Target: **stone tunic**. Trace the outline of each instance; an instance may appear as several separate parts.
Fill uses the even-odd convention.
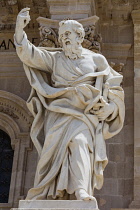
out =
[[[19,46],[15,41],[17,53],[23,63],[26,74],[32,88],[31,94],[27,102],[27,106],[34,116],[34,119],[31,130],[31,138],[40,156],[35,177],[34,187],[28,191],[27,200],[37,200],[63,197],[66,193],[71,194],[79,187],[85,189],[91,196],[94,188],[101,189],[103,182],[103,171],[108,162],[106,154],[105,140],[117,134],[122,128],[124,120],[124,94],[120,84],[122,80],[122,76],[113,70],[108,64],[104,57],[83,48],[82,58],[75,60],[71,60],[65,56],[62,50],[49,51],[44,48],[38,48],[31,44],[27,39],[26,34],[24,34],[24,38]],[[106,97],[109,103],[113,103],[116,105],[113,113],[103,122],[99,122],[98,117],[89,111],[100,101],[104,94],[104,84],[109,84]],[[85,144],[81,145],[80,149],[76,146],[72,147],[72,141],[77,145],[80,139]],[[73,167],[79,168],[79,174],[74,174],[74,170],[72,167],[72,160],[75,164]],[[44,138],[43,144],[40,143],[39,135],[43,130]],[[86,160],[89,170],[87,173],[84,169]],[[98,61],[98,58],[105,60],[105,64]],[[83,179],[87,176],[89,181]],[[82,150],[82,155],[80,156],[80,150]],[[80,173],[83,173],[83,178],[81,177]],[[77,180],[77,186],[75,180]],[[73,161],[72,156],[74,157]]]

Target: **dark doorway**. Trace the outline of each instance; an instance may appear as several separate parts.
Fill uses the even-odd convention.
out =
[[[11,140],[8,134],[3,131],[4,130],[0,130],[0,203],[8,203],[9,194],[11,178],[12,168],[13,163],[13,159],[14,151],[11,146]]]

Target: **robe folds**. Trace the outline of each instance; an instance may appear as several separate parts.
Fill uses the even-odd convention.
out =
[[[124,120],[124,92],[120,85],[122,81],[122,76],[116,72],[109,66],[101,71],[92,70],[92,72],[85,69],[86,67],[75,66],[71,60],[65,57],[63,51],[54,49],[37,48],[30,43],[27,38],[25,33],[22,43],[19,46],[15,41],[17,53],[24,65],[25,72],[32,88],[30,96],[27,102],[27,105],[34,117],[30,135],[40,157],[37,167],[35,178],[34,187],[28,191],[27,200],[37,200],[61,197],[63,197],[65,192],[72,194],[74,192],[69,184],[69,144],[74,137],[84,131],[88,130],[90,137],[88,141],[88,145],[90,158],[91,178],[92,189],[100,189],[103,184],[103,173],[108,161],[106,154],[106,149],[105,140],[110,138],[119,133],[122,128]],[[99,122],[98,117],[89,111],[99,102],[102,96],[108,103],[115,103],[115,110],[105,121]],[[84,49],[84,54],[86,55],[95,53]],[[43,143],[40,140],[40,135],[43,131],[44,137]]]

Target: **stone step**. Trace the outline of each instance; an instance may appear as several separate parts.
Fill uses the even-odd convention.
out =
[[[55,210],[53,209],[60,210],[82,210],[80,209],[85,210],[90,210],[88,209],[92,210],[96,210],[95,208],[80,208],[82,207],[78,208],[72,208],[68,207],[70,208],[30,208],[32,210]],[[111,210],[140,210],[140,208],[138,209],[130,209],[126,208],[128,209],[124,208],[111,208]],[[28,208],[14,208],[11,210],[25,210],[30,209]],[[100,210],[98,208],[97,210]]]
[[[29,209],[34,210],[98,210],[100,209],[90,208],[13,208],[10,210],[31,210]]]

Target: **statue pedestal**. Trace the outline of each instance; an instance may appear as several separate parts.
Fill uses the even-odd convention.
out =
[[[23,200],[19,201],[19,208],[13,208],[12,210],[45,210],[99,210],[98,208],[97,201],[88,201],[70,200],[38,200],[34,201],[26,200]]]

